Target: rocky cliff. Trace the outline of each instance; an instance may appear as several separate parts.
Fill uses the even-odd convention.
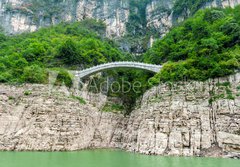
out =
[[[99,95],[89,96],[82,94],[85,97],[89,97],[86,104],[82,104],[77,100],[64,94],[62,90],[50,93],[49,95],[48,86],[42,85],[28,85],[18,86],[0,85],[0,150],[46,150],[50,151],[67,150],[77,150],[91,148],[120,148],[125,150],[147,154],[201,156],[239,157],[240,152],[240,73],[230,77],[212,80],[205,82],[192,82],[180,83],[172,85],[166,84],[162,84],[146,92],[142,99],[141,105],[133,111],[131,115],[127,117],[117,114],[101,112],[101,105],[96,106],[105,99]]]
[[[65,21],[77,21],[89,18],[93,18],[102,20],[107,24],[106,35],[109,37],[119,37],[130,33],[132,35],[136,34],[136,31],[152,31],[155,35],[157,32],[160,36],[164,35],[175,22],[181,21],[188,17],[191,13],[190,6],[181,6],[181,0],[104,0],[0,0],[0,24],[8,34],[14,34],[29,31],[34,31],[41,27],[52,25]],[[211,0],[209,1],[204,1],[200,4],[198,4],[198,8],[215,7],[225,7],[229,6],[233,7],[240,3],[240,0]],[[181,8],[180,12],[176,12],[177,4],[179,1]]]
[[[144,95],[142,102],[141,107],[133,112],[128,121],[127,129],[124,136],[124,148],[133,151],[135,151],[147,154],[182,155],[207,155],[213,153],[219,156],[230,153],[235,153],[239,155],[240,143],[240,96],[239,98],[240,89],[239,85],[240,81],[240,76],[239,74],[226,78],[211,80],[204,82],[192,82],[180,83],[172,85],[161,85],[150,90]]]

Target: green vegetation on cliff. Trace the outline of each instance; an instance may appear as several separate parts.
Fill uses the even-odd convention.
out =
[[[87,67],[111,61],[123,60],[123,53],[118,50],[112,41],[104,38],[105,26],[102,22],[98,22],[94,20],[87,20],[82,22],[78,22],[71,24],[63,23],[57,26],[47,28],[43,28],[36,32],[23,34],[15,36],[6,36],[2,33],[0,33],[0,82],[19,82],[42,83],[46,82],[47,76],[47,69],[57,67],[72,69],[76,69],[80,67]]]
[[[125,69],[116,71],[112,70],[102,77],[97,79],[97,86],[100,86],[100,82],[105,80],[107,75],[111,80],[111,82],[116,81],[120,83],[124,80],[130,83],[139,83],[140,87],[136,90],[131,90],[126,93],[109,91],[108,96],[120,97],[126,114],[132,111],[137,98],[143,94],[150,86],[158,84],[163,81],[178,81],[186,78],[193,80],[205,80],[209,78],[221,77],[232,74],[240,68],[240,5],[234,9],[229,8],[225,9],[208,9],[200,11],[177,27],[173,28],[165,37],[156,41],[151,49],[150,49],[142,56],[137,56],[137,61],[143,61],[147,63],[158,64],[164,64],[163,70],[155,75],[147,72]],[[61,84],[63,81],[69,88],[72,84],[71,77],[66,70],[78,70],[99,64],[115,61],[133,60],[134,56],[128,55],[120,51],[114,42],[105,37],[106,26],[102,22],[94,20],[85,20],[85,21],[73,23],[62,23],[57,26],[43,28],[36,32],[23,34],[14,36],[5,36],[0,28],[0,82],[35,83],[47,83],[48,69],[59,72],[56,84]],[[135,23],[126,25],[131,31],[127,36],[135,40],[142,41],[147,45],[148,33],[146,27],[141,30],[140,25],[145,25],[146,17],[141,11],[149,0],[140,1],[133,1],[135,8],[131,9],[130,18],[129,23]],[[107,109],[113,107],[107,105]],[[140,39],[140,35],[145,37]],[[122,85],[121,89],[127,85]],[[147,80],[151,77],[150,82]],[[115,90],[119,89],[116,86]]]
[[[59,25],[41,29],[33,33],[29,33],[13,36],[6,36],[2,33],[0,33],[0,82],[17,83],[48,83],[48,70],[59,72],[58,73],[56,84],[61,84],[64,82],[68,87],[72,86],[72,77],[66,70],[80,70],[89,67],[108,62],[117,61],[132,60],[131,56],[124,53],[119,50],[113,41],[105,38],[105,24],[94,20],[85,20],[85,21],[68,24],[69,23],[62,23]],[[108,77],[116,81],[120,82],[124,79],[126,81],[133,82],[143,76],[149,76],[141,71],[135,72],[137,71],[126,69],[128,70],[114,71],[108,71]],[[132,90],[126,93],[117,92],[108,92],[108,95],[123,98],[123,103],[128,113],[130,112],[135,103],[136,98],[142,94],[144,89],[139,89],[137,93]],[[106,77],[96,78],[97,86],[100,86],[100,81],[105,81]],[[146,84],[146,77],[140,81]]]
[[[197,12],[202,6],[208,2],[212,2],[214,0],[176,0],[175,4],[174,2],[174,7],[173,9],[174,15],[180,15],[184,13],[184,12],[186,13],[193,14]]]
[[[239,69],[240,53],[240,5],[234,9],[229,8],[225,9],[212,9],[202,10],[196,13],[193,17],[188,19],[181,25],[172,29],[164,38],[155,42],[153,47],[144,55],[145,62],[151,63],[164,64],[164,66],[160,73],[151,79],[151,85],[157,84],[161,81],[174,81],[181,80],[185,78],[196,80],[205,80],[209,78],[221,77],[232,74]]]

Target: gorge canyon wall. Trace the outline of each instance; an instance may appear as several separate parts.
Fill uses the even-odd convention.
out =
[[[127,117],[119,114],[101,112],[102,107],[106,101],[103,95],[85,96],[87,104],[82,104],[77,100],[65,95],[61,88],[60,90],[49,94],[48,85],[29,85],[15,86],[0,84],[0,150],[33,151],[55,151],[76,150],[98,148],[118,148],[133,152],[137,152],[147,154],[189,156],[240,157],[240,73],[229,77],[211,80],[204,82],[193,82],[179,83],[175,85],[163,84],[153,88],[145,93],[139,106]]]
[[[176,0],[145,0],[141,1],[133,0],[47,0],[0,0],[0,24],[8,34],[14,34],[29,31],[31,32],[43,27],[57,24],[61,22],[78,21],[88,18],[92,18],[101,20],[105,22],[107,27],[106,32],[106,37],[120,37],[125,35],[130,31],[126,25],[129,24],[134,24],[129,20],[130,16],[142,16],[144,25],[139,25],[139,27],[147,26],[147,29],[155,29],[159,34],[161,36],[167,33],[174,23],[176,21],[181,21],[185,19],[189,16],[190,12],[188,8],[184,9],[181,13],[174,14],[174,7]],[[240,4],[240,0],[210,0],[210,1],[202,4],[199,8],[220,7],[233,7]],[[139,2],[143,3],[138,7]]]

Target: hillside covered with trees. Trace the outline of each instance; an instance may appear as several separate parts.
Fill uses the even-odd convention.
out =
[[[144,54],[144,61],[150,63],[164,64],[164,68],[155,77],[151,79],[151,84],[157,84],[161,81],[177,81],[185,78],[193,80],[205,80],[209,78],[221,77],[232,74],[239,69],[240,53],[240,5],[234,9],[230,8],[224,9],[208,9],[197,12],[193,17],[188,19],[183,23],[177,27],[173,28],[164,38],[155,42],[153,47]]]
[[[111,40],[105,38],[105,25],[101,22],[93,20],[88,20],[70,24],[66,23],[63,23],[57,26],[43,28],[36,32],[23,34],[14,36],[6,36],[1,32],[0,37],[0,82],[15,82],[46,83],[47,81],[47,69],[55,69],[63,72],[66,69],[79,69],[88,67],[103,63],[121,60],[124,60],[124,55],[114,44]]]

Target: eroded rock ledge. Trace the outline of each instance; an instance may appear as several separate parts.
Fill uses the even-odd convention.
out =
[[[226,78],[212,80],[202,83],[193,82],[181,83],[173,87],[169,85],[161,85],[150,90],[143,96],[141,104],[128,118],[117,114],[100,112],[100,106],[95,106],[89,103],[81,105],[78,101],[68,97],[62,93],[54,93],[48,94],[48,86],[42,85],[30,85],[18,86],[0,85],[0,150],[54,151],[71,150],[78,150],[90,148],[120,148],[125,150],[147,154],[151,154],[189,156],[204,156],[239,157],[240,153],[240,73]]]

